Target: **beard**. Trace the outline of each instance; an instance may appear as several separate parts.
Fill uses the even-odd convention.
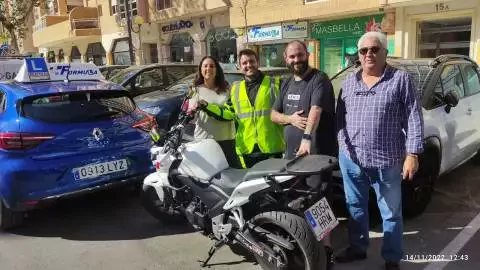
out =
[[[300,76],[305,74],[308,69],[308,61],[300,61],[298,62],[292,63],[287,65],[290,71],[295,75]],[[297,66],[297,67],[294,66],[298,65]]]

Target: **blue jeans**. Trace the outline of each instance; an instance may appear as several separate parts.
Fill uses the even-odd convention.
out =
[[[356,250],[366,252],[369,244],[369,230],[368,207],[369,189],[371,185],[374,189],[376,194],[378,204],[383,221],[383,230],[384,236],[382,250],[382,257],[386,260],[397,262],[401,260],[403,256],[403,245],[402,241],[403,231],[402,204],[401,187],[402,179],[401,175],[402,169],[402,164],[386,169],[376,169],[364,168],[358,165],[346,156],[343,152],[339,152],[339,162],[342,174],[347,205],[350,215],[349,225],[348,226],[350,246]]]

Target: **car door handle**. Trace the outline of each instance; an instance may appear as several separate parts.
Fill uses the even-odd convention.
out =
[[[470,108],[468,108],[466,114],[468,115],[472,115],[472,109]]]

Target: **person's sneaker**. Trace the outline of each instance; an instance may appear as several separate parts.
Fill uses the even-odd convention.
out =
[[[399,263],[397,262],[390,261],[386,261],[385,264],[385,270],[399,270],[400,268]]]
[[[326,263],[326,269],[329,270],[333,269],[334,261],[333,249],[331,247],[327,246],[325,246]]]
[[[363,260],[367,258],[367,256],[366,252],[358,251],[352,248],[353,247],[349,247],[343,251],[335,257],[335,261],[339,263],[347,263],[359,260]]]

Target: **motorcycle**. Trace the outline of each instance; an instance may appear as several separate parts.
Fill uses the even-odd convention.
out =
[[[195,111],[182,110],[177,122],[151,149],[151,159],[157,171],[145,177],[142,192],[142,201],[145,208],[149,213],[163,222],[179,222],[187,220],[193,227],[212,239],[214,243],[202,265],[204,267],[218,249],[226,245],[233,250],[239,247],[253,255],[262,269],[306,269],[311,270],[325,269],[326,263],[322,238],[339,224],[324,195],[327,179],[321,179],[314,188],[306,184],[305,178],[314,175],[327,175],[339,165],[335,157],[320,155],[303,155],[292,160],[278,159],[269,159],[258,163],[249,169],[231,169],[221,148],[215,140],[211,139],[184,141],[182,135],[185,125],[194,118]]]

